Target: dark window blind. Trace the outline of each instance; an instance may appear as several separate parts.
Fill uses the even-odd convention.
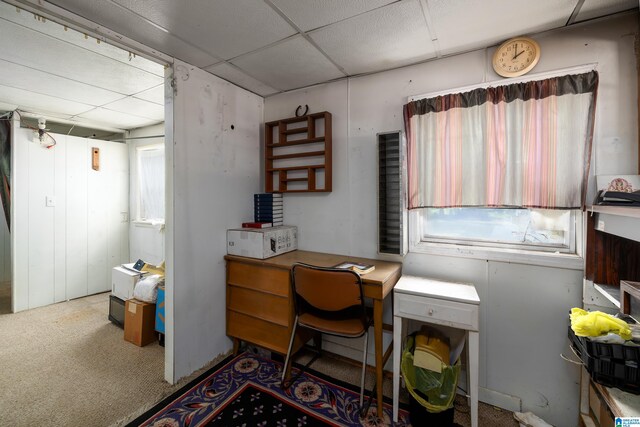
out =
[[[395,132],[378,134],[378,220],[379,252],[389,254],[403,254],[403,216],[402,211],[403,207],[402,200],[402,155],[401,132]]]

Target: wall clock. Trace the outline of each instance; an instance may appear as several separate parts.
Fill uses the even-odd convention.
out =
[[[496,73],[504,77],[517,77],[525,74],[535,67],[538,62],[541,53],[539,44],[533,39],[526,37],[516,37],[506,41],[498,47],[493,56],[493,67]]]

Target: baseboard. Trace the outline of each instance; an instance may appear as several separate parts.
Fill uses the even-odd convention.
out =
[[[492,390],[486,388],[480,387],[479,390],[479,400],[485,403],[499,408],[508,410],[514,412],[520,412],[522,407],[522,403],[520,398],[513,396],[505,394]]]

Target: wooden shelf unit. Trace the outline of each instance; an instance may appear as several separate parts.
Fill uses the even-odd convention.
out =
[[[640,218],[638,208],[626,208],[606,206],[594,206],[587,213],[586,248],[585,278],[596,284],[609,285],[619,287],[621,280],[640,281],[640,241],[624,237],[605,231],[599,230],[598,224],[600,217],[591,213],[608,214],[631,218]]]
[[[331,113],[325,111],[298,117],[289,118],[265,123],[265,191],[269,193],[332,192],[332,118]],[[311,151],[298,151],[283,153],[276,153],[279,148],[300,146],[323,143],[323,149]],[[311,165],[303,164],[297,165],[279,166],[275,163],[282,160],[289,160],[295,163],[299,159],[323,157],[324,163],[315,162]],[[319,188],[315,173],[320,170],[324,170],[324,184]],[[307,183],[306,189],[298,187],[292,188],[287,187],[290,182]],[[322,121],[324,126],[324,135],[317,135],[318,121]],[[306,172],[306,176],[290,176],[289,172]],[[306,127],[289,127],[290,124],[306,123]],[[303,138],[289,139],[289,135],[303,135]],[[277,188],[273,185],[276,178],[278,184]],[[277,136],[273,137],[277,130]]]

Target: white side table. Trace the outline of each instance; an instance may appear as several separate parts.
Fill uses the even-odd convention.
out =
[[[403,275],[395,286],[394,291],[393,382],[393,419],[397,422],[398,416],[401,351],[401,345],[403,337],[403,319],[412,319],[426,323],[441,325],[465,330],[468,359],[467,374],[467,385],[470,398],[471,416],[471,427],[478,427],[478,379],[479,357],[479,307],[480,301],[474,285],[468,284],[446,282],[432,279]]]

